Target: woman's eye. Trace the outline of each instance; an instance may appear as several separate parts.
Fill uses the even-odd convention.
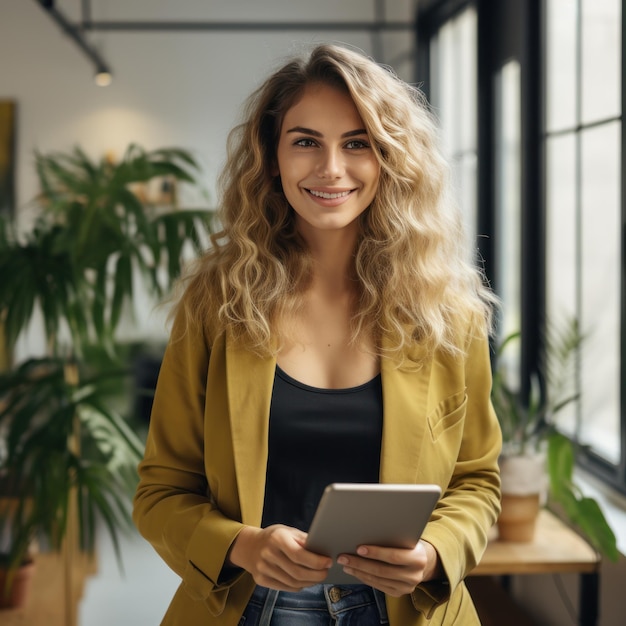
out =
[[[367,142],[362,140],[352,140],[347,143],[345,147],[348,149],[355,150],[369,148],[370,146],[371,145]]]
[[[311,147],[317,144],[311,139],[309,138],[301,138],[294,142],[294,145],[301,147]]]

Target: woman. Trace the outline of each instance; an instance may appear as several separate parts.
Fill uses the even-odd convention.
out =
[[[434,123],[417,92],[371,60],[339,46],[317,46],[307,59],[291,61],[272,75],[249,99],[244,120],[230,135],[228,160],[221,178],[221,231],[213,239],[213,246],[188,276],[160,373],[134,512],[136,526],[183,581],[162,623],[182,626],[256,624],[462,625],[480,624],[462,580],[480,559],[499,509],[498,456],[502,439],[491,405],[488,336],[492,298],[463,249],[461,224],[448,196],[447,168],[438,150]],[[305,550],[306,531],[324,486],[332,482],[437,483],[443,494],[417,546],[412,550],[364,546],[339,560],[362,585],[334,587],[323,584],[331,559]]]

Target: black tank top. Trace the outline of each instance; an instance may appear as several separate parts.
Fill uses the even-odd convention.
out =
[[[379,482],[380,455],[383,417],[381,374],[367,383],[349,389],[321,389],[309,386],[292,378],[277,366],[270,410],[268,463],[262,527],[280,523],[307,531],[324,488],[332,482]]]

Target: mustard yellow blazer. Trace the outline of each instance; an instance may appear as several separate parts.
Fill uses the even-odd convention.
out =
[[[161,368],[134,507],[134,519],[138,529],[182,580],[163,620],[164,626],[237,626],[255,584],[246,571],[233,578],[223,578],[222,570],[230,545],[244,525],[260,526],[263,507],[270,403],[276,364],[273,358],[261,358],[235,345],[226,332],[210,337],[207,330],[178,335],[176,322]],[[388,483],[437,483],[444,493],[422,537],[437,549],[448,580],[421,584],[411,595],[386,599],[391,626],[480,625],[463,579],[479,561],[487,542],[487,533],[499,513],[499,478],[497,460],[501,446],[501,433],[490,401],[491,371],[486,339],[469,340],[465,358],[441,354],[424,362],[418,371],[405,370],[384,359],[381,364],[384,414],[380,481]]]

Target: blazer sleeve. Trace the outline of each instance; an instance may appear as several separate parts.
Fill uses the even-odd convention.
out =
[[[487,338],[476,338],[471,341],[464,360],[465,400],[465,418],[455,422],[451,428],[462,428],[459,451],[445,450],[446,440],[444,436],[441,442],[432,443],[433,454],[443,455],[455,453],[457,458],[453,463],[451,476],[440,501],[421,538],[436,547],[447,578],[444,583],[431,582],[420,585],[412,595],[414,606],[429,616],[438,604],[448,599],[451,592],[478,563],[487,545],[489,531],[497,519],[500,509],[500,482],[498,460],[502,443],[500,426],[491,402],[491,366]]]
[[[219,613],[225,604],[228,591],[234,580],[223,583],[220,578],[230,545],[243,526],[240,522],[226,517],[216,507],[208,486],[204,462],[204,422],[206,386],[210,353],[209,339],[201,329],[188,328],[183,332],[183,319],[176,319],[162,363],[156,389],[144,457],[139,466],[139,481],[134,500],[133,519],[138,529],[170,567],[180,576],[187,591],[195,599],[205,601],[212,612]]]

